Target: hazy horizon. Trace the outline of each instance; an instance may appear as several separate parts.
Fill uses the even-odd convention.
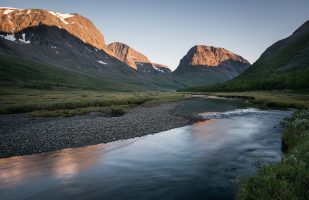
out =
[[[90,0],[86,2],[79,0],[58,0],[50,1],[42,0],[38,2],[34,0],[25,1],[11,0],[0,0],[0,7],[33,8],[46,9],[64,13],[78,13],[90,19],[104,35],[106,44],[117,41],[127,44],[145,55],[153,62],[159,63],[167,65],[173,70],[178,66],[180,60],[192,46],[199,44],[210,45],[225,48],[235,53],[240,55],[252,63],[258,58],[265,49],[275,42],[288,36],[307,20],[309,19],[309,1],[300,0],[296,2],[291,0],[277,0],[269,1],[263,0],[256,2],[241,0],[233,1],[232,5],[230,1],[224,0],[214,2],[210,1],[195,0],[189,1],[166,1],[160,0],[149,2],[138,0],[128,1],[120,0],[116,0],[112,2],[106,2],[95,0]]]

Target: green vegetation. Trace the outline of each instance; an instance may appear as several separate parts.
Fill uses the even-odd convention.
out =
[[[208,86],[189,88],[182,91],[192,91],[217,92],[222,91],[226,92],[231,91],[241,91],[264,90],[279,90],[283,89],[298,90],[308,90],[309,86],[309,53],[308,49],[309,45],[309,20],[297,30],[288,38],[281,40],[269,47],[251,67],[235,79],[226,82]]]
[[[222,83],[220,83],[209,86],[196,87],[179,90],[180,91],[190,91],[194,92],[201,91],[209,92],[216,91],[226,91],[224,92],[233,91],[240,91],[263,90],[278,90],[282,89],[301,90],[308,90],[309,86],[309,82],[306,80],[309,80],[309,69],[293,69],[286,71],[266,70],[262,73],[257,72],[253,68],[248,70],[235,79]]]
[[[113,117],[122,116],[124,113],[125,115],[125,111],[121,108],[117,107],[112,107],[111,110],[111,114]]]
[[[92,90],[117,91],[127,92],[132,91],[163,91],[174,90],[177,88],[185,88],[191,86],[210,84],[226,80],[226,78],[216,76],[212,69],[208,69],[207,73],[211,75],[209,78],[205,79],[205,73],[198,72],[187,74],[174,74],[158,75],[134,73],[123,72],[116,69],[106,69],[106,72],[102,73],[98,73],[98,70],[87,66],[82,69],[74,69],[74,67],[63,68],[45,64],[33,62],[28,60],[24,60],[19,58],[13,57],[0,56],[0,82],[2,86],[6,85],[10,87],[14,86],[16,87],[28,89],[41,89],[43,90],[57,88],[61,87],[70,89],[85,90],[83,89]]]
[[[171,92],[109,92],[86,90],[59,89],[55,90],[22,89],[17,87],[13,88],[0,88],[0,114],[11,113],[29,113],[34,116],[41,117],[72,116],[94,112],[101,112],[117,116],[124,114],[125,110],[130,107],[143,104],[147,105],[159,102],[167,102],[190,97],[190,95],[181,93]]]
[[[283,136],[283,142],[285,153],[280,163],[260,168],[256,176],[246,178],[241,181],[240,190],[239,189],[238,199],[270,199],[268,200],[277,199],[296,199],[303,200],[308,199],[309,193],[309,155],[308,157],[309,149],[309,110],[300,110],[295,112],[292,117],[284,121],[284,125],[286,126],[285,132]]]
[[[71,89],[86,89],[93,90],[116,91],[120,91],[124,92],[131,91],[140,91],[159,90],[161,85],[156,85],[140,80],[140,77],[133,73],[128,75],[120,71],[113,71],[111,70],[105,73],[98,73],[98,70],[85,67],[82,69],[74,69],[57,67],[40,63],[38,63],[13,57],[0,56],[0,80],[1,86],[15,87],[29,89],[52,89],[61,87]]]
[[[206,94],[216,96],[225,97],[236,98],[240,98],[252,101],[252,102],[257,104],[262,105],[273,107],[280,107],[301,108],[309,108],[309,94],[307,93],[303,93],[292,91],[250,91],[248,92],[219,92],[197,93],[200,94]]]

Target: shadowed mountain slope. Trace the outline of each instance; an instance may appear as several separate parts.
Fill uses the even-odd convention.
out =
[[[171,71],[167,66],[159,64],[152,63],[146,56],[127,45],[122,43],[116,42],[115,42],[108,45],[108,49],[113,52],[116,57],[121,61],[125,63],[129,66],[141,72],[151,73],[155,74],[162,73],[170,73]]]
[[[268,48],[252,66],[242,74],[236,78],[228,82],[209,87],[193,88],[187,90],[217,91],[234,91],[257,90],[293,89],[294,90],[308,90],[309,86],[309,20],[301,26],[290,36],[277,42]]]
[[[182,58],[178,67],[173,73],[175,77],[178,77],[183,80],[184,84],[189,86],[198,85],[207,85],[226,81],[231,79],[237,76],[248,68],[250,67],[250,63],[246,60],[240,56],[233,53],[223,48],[219,48],[210,46],[200,45],[196,45],[190,49],[186,55]]]

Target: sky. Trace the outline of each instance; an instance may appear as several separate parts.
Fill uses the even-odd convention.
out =
[[[257,60],[264,50],[275,42],[288,36],[307,20],[309,20],[309,0],[195,0],[103,0],[0,0],[0,7],[33,8],[40,8],[65,13],[78,13],[90,19],[104,35],[106,44],[117,41],[127,44],[145,55],[153,62],[168,65],[171,69],[175,69],[178,65],[180,60],[189,50],[193,46],[199,44],[216,46],[225,48],[235,53],[240,55],[252,63]]]

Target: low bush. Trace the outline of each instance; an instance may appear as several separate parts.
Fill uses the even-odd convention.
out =
[[[241,182],[238,195],[238,199],[261,199],[265,200],[281,199],[288,200],[293,199],[297,200],[308,199],[309,193],[309,110],[300,110],[295,112],[291,118],[285,120],[283,123],[286,126],[282,141],[283,143],[285,153],[280,163],[268,166],[265,166],[258,170],[256,176],[244,178]]]

